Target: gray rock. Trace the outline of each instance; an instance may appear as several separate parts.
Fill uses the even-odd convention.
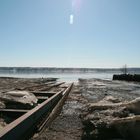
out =
[[[15,102],[23,104],[27,104],[31,106],[35,105],[35,103],[36,105],[38,100],[34,94],[26,91],[8,91],[10,92],[1,93],[0,96],[0,100],[6,102]]]

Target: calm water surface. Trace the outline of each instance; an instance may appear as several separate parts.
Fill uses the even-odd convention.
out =
[[[0,77],[12,77],[27,78],[45,78],[50,77],[59,78],[60,81],[71,82],[77,82],[79,78],[95,78],[104,79],[111,80],[114,73],[110,73],[106,72],[107,73],[101,73],[98,72],[94,73],[53,73],[47,74],[49,73],[45,74],[0,74]]]

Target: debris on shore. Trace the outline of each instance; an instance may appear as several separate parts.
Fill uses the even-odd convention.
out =
[[[97,79],[79,79],[78,83],[75,83],[74,87],[72,91],[69,96],[67,101],[63,108],[62,112],[52,124],[49,129],[45,130],[39,137],[32,140],[53,140],[57,139],[72,140],[81,140],[79,139],[86,140],[127,140],[131,139],[135,140],[139,140],[138,129],[139,131],[138,123],[139,115],[139,107],[140,85],[135,83],[130,83],[117,81],[113,81]],[[76,137],[78,133],[79,137]],[[73,131],[76,132],[77,133],[73,133]],[[76,130],[79,128],[79,131]],[[72,130],[69,128],[73,128]]]
[[[46,89],[46,85],[49,83],[56,83],[57,78],[20,78],[4,77],[0,77],[0,130],[16,118],[19,117],[20,114],[10,116],[5,113],[1,113],[3,112],[3,110],[9,109],[9,108],[14,110],[15,109],[28,110],[34,108],[37,104],[38,100],[37,97],[30,91],[34,91],[34,89],[40,89],[45,87]]]
[[[3,101],[7,107],[8,106],[11,104],[12,105],[14,104],[16,107],[21,105],[25,107],[26,106],[32,107],[36,105],[38,100],[34,94],[27,91],[8,91],[10,92],[6,92],[0,93],[0,101]]]
[[[109,95],[109,99],[112,98],[109,101],[107,96],[104,99],[96,103],[91,104],[89,105],[87,114],[84,115],[83,119],[83,123],[87,128],[86,133],[89,133],[89,125],[91,130],[90,134],[91,139],[104,139],[104,138],[108,139],[113,138],[111,139],[118,137],[118,138],[133,139],[138,140],[140,137],[138,132],[140,128],[140,125],[138,128],[137,123],[140,122],[140,108],[139,110],[140,102],[140,98],[135,98],[137,99],[127,102],[121,102],[114,103],[114,101],[118,100],[114,98],[110,96]],[[129,133],[126,132],[130,131],[129,132]]]
[[[89,96],[94,96],[94,98],[90,98],[87,108],[83,114],[81,116],[82,121],[84,126],[83,135],[82,139],[85,140],[105,140],[103,139],[110,140],[118,139],[125,140],[130,140],[128,139],[139,140],[140,138],[139,134],[140,124],[139,126],[140,120],[140,108],[139,110],[140,102],[140,96],[139,98],[140,92],[134,92],[140,90],[140,85],[132,83],[118,82],[102,80],[93,79],[87,80],[82,79],[80,82],[83,86],[84,87],[82,90],[84,96],[89,98],[86,94],[86,93],[91,95]],[[132,92],[133,90],[134,94],[132,96]]]
[[[55,83],[57,79],[58,78],[31,78],[33,79],[25,78],[20,78],[4,77],[0,77],[0,108],[10,107],[11,108],[16,108],[18,105],[18,108],[27,109],[25,108],[29,109],[32,108],[36,106],[38,100],[34,94],[29,91],[39,90],[38,89],[40,90],[43,86],[43,89],[49,83]]]
[[[53,140],[57,139],[70,140],[122,140],[139,140],[140,138],[139,134],[140,126],[140,84],[136,83],[120,81],[115,81],[96,79],[79,79],[79,82],[75,83],[74,87],[67,100],[60,115],[56,118],[50,127],[45,130],[35,138],[32,138],[32,140]],[[21,92],[21,94],[18,98],[18,101],[28,94],[32,97],[24,102],[31,105],[35,105],[36,100],[30,93],[30,91],[38,89],[41,90],[45,88],[41,85],[47,83],[47,79],[15,79],[2,78],[0,84],[0,90],[1,98],[4,98],[6,96],[7,100],[10,96],[10,100],[14,98],[10,95],[14,96],[15,100],[14,102],[17,102],[17,97]],[[1,108],[6,108],[5,100],[1,100],[0,104]],[[4,120],[0,119],[0,127],[5,126]],[[53,83],[55,81],[48,81]],[[21,90],[24,93],[22,95]],[[5,95],[1,94],[5,93]]]

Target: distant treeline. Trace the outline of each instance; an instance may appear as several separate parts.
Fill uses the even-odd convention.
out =
[[[81,72],[85,73],[83,72],[117,72],[120,70],[118,69],[104,69],[96,68],[98,69],[88,68],[57,68],[43,67],[44,68],[40,67],[42,68],[38,67],[0,67],[0,73],[60,73],[58,72],[62,73],[65,72],[63,73],[79,72],[77,73]]]
[[[121,73],[121,70],[120,69],[112,68],[105,68],[107,69],[101,68],[59,68],[51,67],[53,68],[49,67],[0,67],[0,73],[13,73],[11,74],[18,73],[24,73],[22,74],[27,73],[78,73],[93,72],[104,72],[108,73],[106,72],[111,73]],[[128,68],[128,72],[133,73],[140,73],[140,68]]]

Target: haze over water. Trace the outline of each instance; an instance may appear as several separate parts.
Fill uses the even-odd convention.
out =
[[[113,73],[100,73],[96,72],[98,73],[61,73],[41,74],[42,73],[38,74],[30,74],[32,73],[28,74],[2,74],[1,72],[0,77],[11,77],[26,78],[49,78],[47,77],[55,78],[59,78],[60,81],[71,82],[77,82],[79,78],[93,78],[106,79],[111,80],[113,75]]]

